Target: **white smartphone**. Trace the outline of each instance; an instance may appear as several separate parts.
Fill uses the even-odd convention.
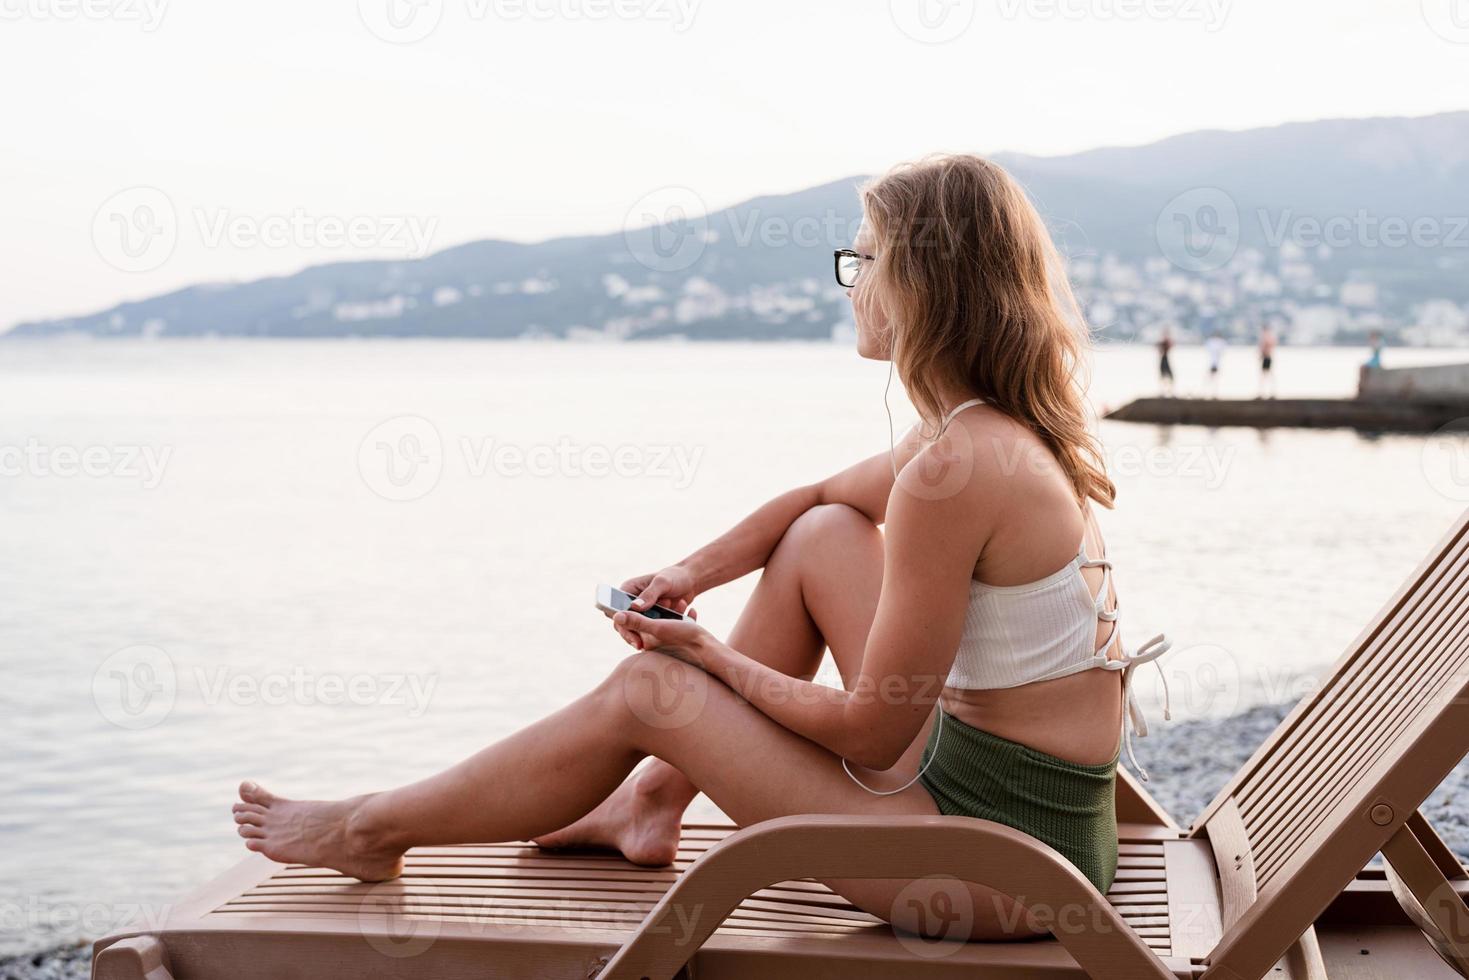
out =
[[[606,584],[602,584],[597,587],[596,607],[610,614],[626,611],[632,611],[632,603],[635,597],[619,589]],[[666,607],[656,604],[646,609],[634,610],[649,618],[683,620],[686,616]]]

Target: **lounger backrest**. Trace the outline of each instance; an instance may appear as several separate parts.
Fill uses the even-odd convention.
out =
[[[1224,934],[1209,961],[1216,977],[1258,976],[1267,971],[1469,751],[1469,515],[1468,511],[1355,642],[1316,692],[1303,699],[1207,809],[1189,833],[1209,838],[1220,870]]]

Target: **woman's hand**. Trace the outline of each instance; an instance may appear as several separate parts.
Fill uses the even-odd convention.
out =
[[[650,618],[635,612],[619,612],[613,618],[614,626],[622,633],[633,638],[630,642],[640,650],[653,650],[674,656],[695,666],[705,667],[707,657],[720,642],[692,618],[681,620]]]
[[[697,596],[693,575],[685,566],[673,565],[655,573],[635,577],[624,582],[619,588],[634,596],[633,610],[642,610],[657,603],[683,614]]]
[[[622,583],[621,590],[634,596],[633,611],[645,610],[653,605],[662,605],[678,613],[692,615],[689,609],[697,594],[693,575],[688,569],[680,565],[672,565],[658,572],[637,576]],[[641,649],[633,631],[613,623],[626,642]]]

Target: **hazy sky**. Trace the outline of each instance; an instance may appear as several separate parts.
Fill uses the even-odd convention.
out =
[[[616,231],[639,199],[670,185],[686,186],[710,207],[882,168],[897,160],[937,150],[1064,152],[1106,144],[1134,144],[1197,128],[1242,128],[1323,117],[1425,114],[1469,106],[1469,13],[1464,0],[832,0],[67,0],[0,0],[0,194],[0,330],[22,319],[81,313],[198,281],[257,278],[334,260],[430,251],[484,236],[534,240],[568,233]],[[117,251],[131,233],[169,227],[162,252]]]

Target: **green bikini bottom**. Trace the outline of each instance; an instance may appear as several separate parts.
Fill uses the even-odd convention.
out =
[[[1115,875],[1118,859],[1118,836],[1115,814],[1115,779],[1118,760],[1089,766],[1064,760],[970,726],[943,711],[940,725],[935,723],[923,755],[922,782],[943,814],[975,817],[1005,824],[1045,842],[1070,861],[1105,895]]]

